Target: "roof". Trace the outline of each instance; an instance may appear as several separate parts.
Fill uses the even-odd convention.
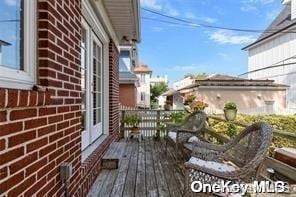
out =
[[[141,38],[141,34],[140,13],[140,0],[103,0],[101,1],[90,1],[93,5],[100,9],[96,10],[101,16],[103,18],[108,16],[110,20],[110,24],[105,24],[108,29],[113,28],[116,34],[112,36],[116,36],[119,42],[136,41],[140,42]],[[98,3],[98,2],[102,2],[102,6]],[[105,10],[102,9],[105,8]]]
[[[3,46],[10,46],[11,44],[3,40],[0,40],[0,45]]]
[[[290,86],[274,83],[274,80],[258,80],[248,79],[236,77],[225,75],[216,74],[211,76],[206,79],[202,80],[195,80],[195,84],[189,85],[181,89],[181,90],[185,90],[197,87],[204,86],[218,86],[225,87],[229,86],[246,87],[279,87],[286,88]]]
[[[285,6],[278,16],[276,18],[269,26],[265,31],[265,33],[262,33],[256,41],[247,46],[242,49],[245,50],[259,43],[268,38],[285,30],[286,29],[290,28],[292,26],[296,25],[296,19],[291,20],[291,5],[285,5]]]
[[[137,73],[150,73],[153,72],[149,69],[148,65],[140,64],[134,68],[134,72]]]
[[[180,93],[178,91],[173,89],[169,89],[169,90],[165,92],[160,96],[170,96]]]
[[[137,76],[133,73],[129,72],[130,71],[126,72],[125,71],[123,72],[119,72],[119,83],[122,84],[136,84],[138,80]]]

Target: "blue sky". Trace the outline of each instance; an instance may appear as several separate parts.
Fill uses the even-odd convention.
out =
[[[5,46],[3,47],[2,56],[3,57],[2,61],[2,65],[3,65],[14,68],[18,68],[20,65],[19,59],[20,51],[20,41],[19,43],[20,35],[20,23],[18,22],[0,22],[0,40],[3,40],[11,44],[10,46]],[[0,21],[7,20],[19,20],[20,18],[20,1],[18,0],[0,0]]]
[[[200,73],[205,72],[210,74],[217,73],[233,75],[237,75],[247,71],[247,52],[240,49],[255,40],[260,35],[256,33],[246,33],[211,29],[207,29],[199,27],[186,27],[178,25],[167,24],[159,22],[142,19],[141,23],[142,29],[142,40],[139,47],[140,51],[140,58],[142,62],[149,65],[153,71],[153,75],[163,75],[168,74],[170,83],[182,78],[185,73]],[[237,28],[263,30],[268,26],[277,15],[283,7],[280,0],[141,0],[141,6],[153,10],[172,16],[192,21],[196,23],[200,23],[218,26],[234,27]],[[155,19],[170,20],[160,16],[141,10],[142,17],[157,18]]]

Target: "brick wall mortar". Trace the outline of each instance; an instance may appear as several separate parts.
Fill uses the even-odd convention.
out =
[[[60,162],[69,161],[73,166],[73,175],[70,180],[70,192],[72,196],[85,196],[101,169],[101,159],[109,144],[116,140],[119,132],[119,99],[118,94],[119,90],[118,61],[118,52],[112,40],[110,40],[109,51],[110,115],[109,119],[110,135],[90,156],[86,161],[81,162],[81,91],[80,80],[81,74],[79,69],[80,61],[80,40],[81,0],[68,1],[48,0],[38,0],[39,25],[38,58],[38,85],[46,87],[46,91],[28,91],[22,90],[0,89],[0,155],[3,160],[0,164],[0,187],[5,188],[2,195],[11,196],[29,196],[33,195],[42,196],[63,196],[63,188],[58,172]]]

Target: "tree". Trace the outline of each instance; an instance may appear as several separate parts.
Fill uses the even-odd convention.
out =
[[[192,79],[201,80],[205,79],[207,79],[205,78],[209,76],[205,73],[195,74],[189,73],[185,75],[184,74],[184,78],[190,77]]]
[[[162,94],[168,90],[168,87],[166,83],[164,82],[158,82],[160,83],[156,83],[153,87],[152,85],[150,92],[151,92],[151,102],[153,103],[157,103],[157,98]]]

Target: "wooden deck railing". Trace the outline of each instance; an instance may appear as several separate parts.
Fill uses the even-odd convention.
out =
[[[170,115],[177,112],[181,112],[184,110],[169,110],[171,111],[159,110],[139,109],[130,109],[128,110],[121,110],[121,132],[122,137],[126,137],[130,131],[131,129],[129,125],[125,124],[123,120],[125,119],[126,115],[131,114],[137,114],[140,118],[141,116],[141,123],[139,124],[139,128],[143,137],[152,137],[156,135],[156,132],[160,131],[160,135],[160,136],[164,136],[164,132],[162,132],[165,128],[165,123],[170,122],[171,120]]]

